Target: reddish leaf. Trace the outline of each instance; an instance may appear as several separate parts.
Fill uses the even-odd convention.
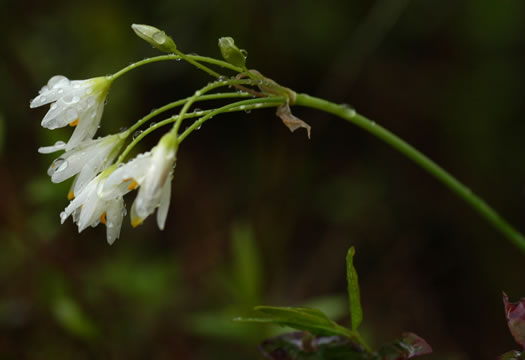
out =
[[[509,303],[507,294],[503,293],[503,299],[506,317],[509,329],[512,335],[518,344],[525,348],[525,298],[522,298],[519,302],[515,303]]]
[[[428,354],[432,352],[430,345],[425,340],[413,333],[408,332],[402,334],[402,338],[393,342],[392,344],[384,345],[379,349],[379,355],[381,360],[400,360],[409,359],[414,357]]]

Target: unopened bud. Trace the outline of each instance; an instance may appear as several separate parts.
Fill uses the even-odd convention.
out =
[[[235,44],[233,38],[229,37],[223,37],[219,39],[218,44],[222,55],[225,60],[229,63],[238,67],[244,67],[246,62],[246,51],[239,49]]]
[[[172,53],[176,50],[176,46],[172,39],[162,31],[155,27],[149,25],[139,24],[133,24],[131,27],[138,36],[149,43],[156,48],[164,52]]]

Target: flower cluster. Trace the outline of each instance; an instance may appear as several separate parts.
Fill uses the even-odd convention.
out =
[[[97,226],[100,222],[106,226],[108,243],[112,244],[119,236],[123,219],[127,210],[122,196],[138,188],[138,194],[131,209],[131,220],[133,227],[138,225],[158,208],[157,221],[159,228],[164,229],[170,198],[172,173],[176,155],[176,136],[171,133],[166,134],[152,150],[135,158],[127,163],[118,165],[114,163],[129,133],[125,132],[93,139],[99,126],[108,92],[112,81],[111,77],[99,77],[86,80],[70,80],[63,76],[58,75],[51,78],[48,83],[30,103],[31,108],[51,103],[50,108],[42,120],[42,127],[53,129],[68,126],[76,127],[68,143],[60,141],[51,146],[41,147],[38,152],[46,154],[61,151],[65,152],[53,161],[48,170],[48,174],[53,182],[58,183],[75,176],[74,181],[68,196],[70,203],[60,215],[62,224],[70,215],[77,225],[80,233],[89,226]]]

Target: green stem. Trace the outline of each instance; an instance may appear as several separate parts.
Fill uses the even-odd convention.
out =
[[[201,118],[185,130],[185,132],[178,138],[178,145],[194,130],[199,128],[202,124],[204,122],[219,113],[226,112],[248,111],[251,110],[277,106],[283,103],[283,98],[275,98],[270,100],[264,99],[253,99],[235,103],[235,106],[229,106],[233,104],[223,107],[221,111],[217,111],[220,109],[196,111],[185,114],[184,119],[199,117],[200,115]],[[175,122],[179,119],[180,115],[175,115],[152,125],[141,133],[135,138],[132,141],[121,154],[115,164],[117,165],[124,161],[125,158],[137,143],[141,141],[145,136],[158,129],[164,126]]]
[[[111,81],[140,66],[160,61],[170,60],[174,60],[178,61],[184,58],[185,60],[204,71],[215,77],[220,77],[220,74],[200,64],[200,62],[204,62],[226,68],[239,73],[244,71],[243,69],[235,66],[223,61],[208,57],[196,55],[186,55],[181,53],[179,54],[171,54],[158,56],[144,59],[131,64],[106,78]]]
[[[261,98],[245,100],[232,103],[216,109],[210,112],[196,121],[183,132],[178,138],[179,145],[190,133],[196,129],[200,128],[204,122],[208,120],[218,114],[230,111],[243,111],[261,108],[264,107],[272,107],[281,105],[286,102],[286,97],[269,97],[265,98]]]
[[[131,64],[115,73],[113,75],[109,75],[107,78],[110,80],[114,80],[128,72],[134,69],[143,65],[160,61],[171,60],[179,60],[182,58],[178,55],[171,54],[167,55],[163,55],[144,59]]]
[[[175,53],[178,55],[183,59],[189,63],[193,65],[199,69],[202,70],[212,76],[216,78],[222,77],[221,76],[221,75],[206,66],[203,65],[191,58],[186,55],[182,52],[177,49],[176,48]]]
[[[134,133],[138,128],[151,119],[156,116],[166,111],[184,104],[192,97],[187,97],[187,98],[176,101],[165,105],[151,112],[139,120],[132,126],[126,131],[126,137],[130,134]],[[206,95],[199,97],[198,101],[215,100],[225,99],[230,98],[235,98],[252,97],[252,95],[248,93],[242,92],[230,92],[228,93],[218,93]]]
[[[525,252],[525,237],[513,227],[483,200],[476,195],[468,188],[446,171],[426,156],[397,136],[381,126],[344,105],[340,105],[304,94],[297,94],[295,105],[305,106],[327,112],[342,118],[356,125],[372,134],[390,145],[406,156],[424,169],[459,196],[509,240],[521,250]]]
[[[206,93],[220,87],[228,86],[243,85],[249,85],[253,82],[250,80],[228,79],[230,80],[218,80],[207,85],[194,93],[194,95],[188,98],[185,104],[182,108],[179,114],[179,119],[175,123],[171,131],[176,135],[177,135],[182,121],[187,111],[191,106],[195,102]]]

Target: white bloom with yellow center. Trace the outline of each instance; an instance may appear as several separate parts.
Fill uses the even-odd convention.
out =
[[[119,237],[123,218],[126,212],[124,201],[121,194],[125,191],[126,184],[114,189],[113,193],[107,193],[105,198],[102,198],[99,193],[107,177],[103,172],[92,180],[84,187],[80,191],[60,215],[61,223],[64,223],[67,218],[71,215],[76,223],[80,232],[90,226],[96,227],[100,222],[106,225],[107,241],[110,245]]]
[[[105,99],[112,81],[110,78],[104,76],[85,80],[70,80],[64,76],[57,75],[52,77],[44,87],[39,91],[39,95],[31,101],[30,107],[33,108],[45,105],[52,102],[50,109],[44,117],[41,124],[44,128],[53,129],[63,127],[68,125],[76,127],[68,143],[63,145],[62,149],[69,150],[88,139],[92,139],[98,128],[103,111]]]
[[[122,134],[115,134],[93,140],[90,139],[83,142],[74,148],[66,152],[56,159],[52,163],[48,170],[48,174],[51,178],[52,182],[59,183],[73,176],[78,174],[71,192],[67,195],[70,200],[88,183],[99,173],[113,163],[121,148],[125,138]],[[39,153],[48,153],[57,151],[60,144],[52,146],[39,148]]]
[[[139,225],[151,214],[158,208],[157,215],[157,223],[160,229],[164,229],[166,219],[170,201],[171,193],[172,170],[174,166],[176,158],[176,137],[171,133],[167,133],[150,152],[138,155],[135,159],[118,168],[110,175],[105,183],[103,193],[107,191],[114,192],[114,187],[123,186],[120,184],[128,184],[128,190],[132,190],[137,187],[140,187],[136,198],[131,209],[131,222],[134,227]]]

